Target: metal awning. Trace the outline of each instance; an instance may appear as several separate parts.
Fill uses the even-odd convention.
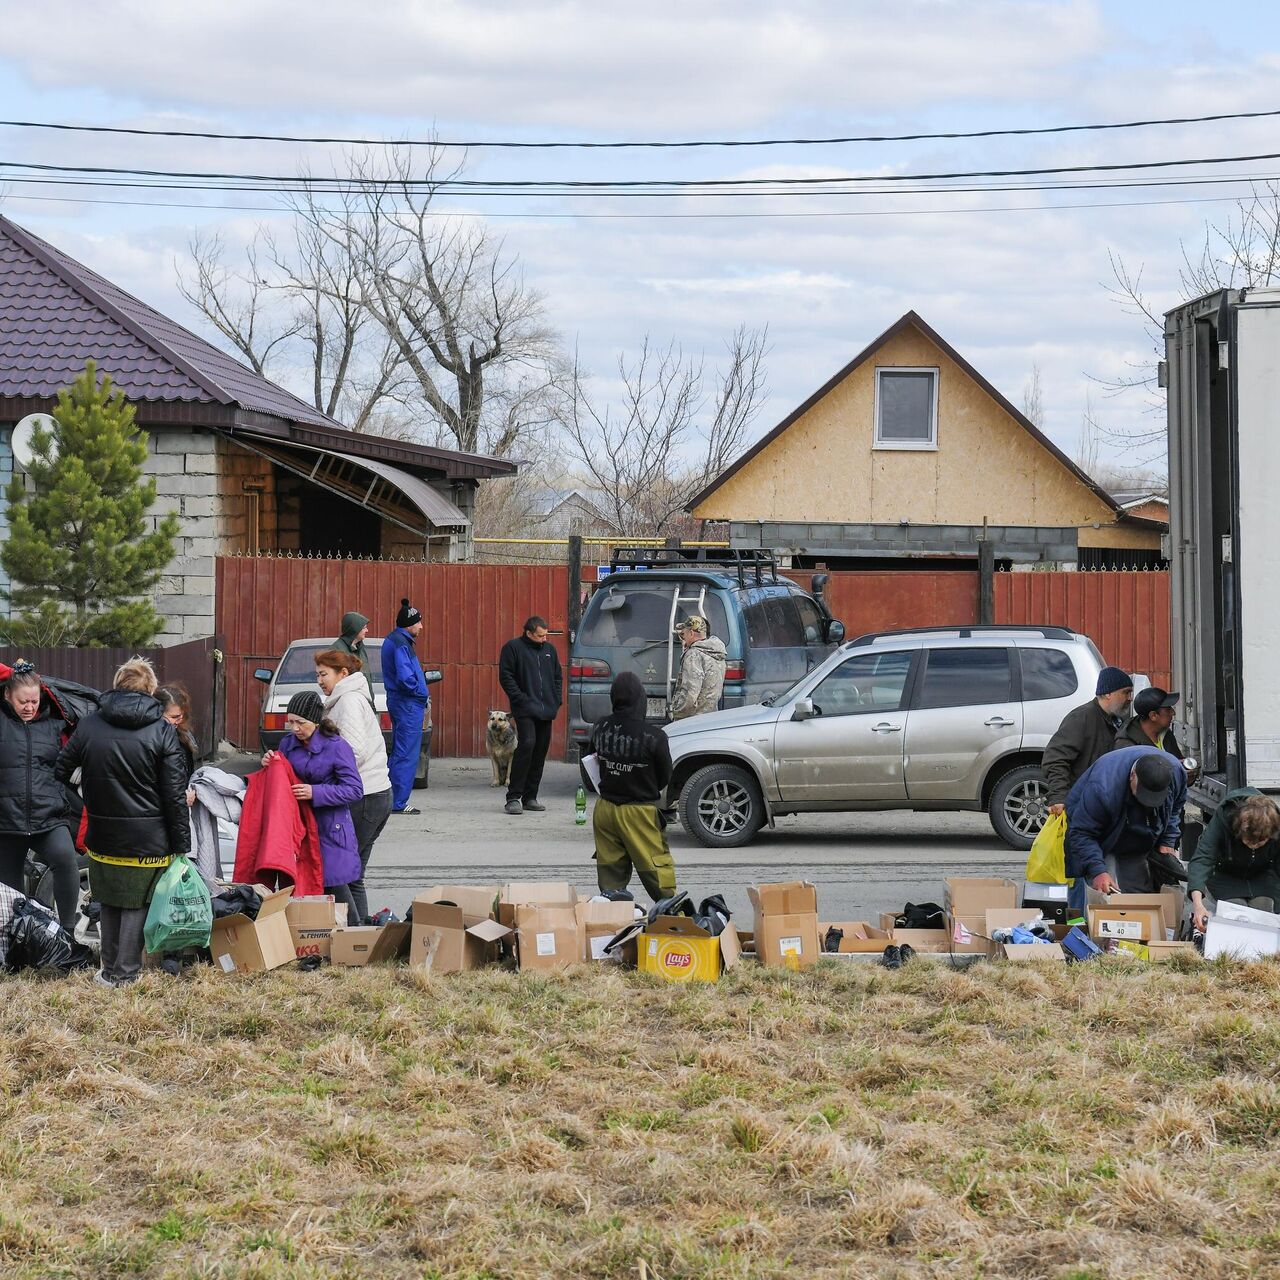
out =
[[[452,501],[422,478],[391,464],[334,451],[237,432],[231,439],[235,443],[267,459],[277,465],[352,502],[375,512],[381,517],[423,538],[451,530],[466,530],[470,525],[469,519]]]

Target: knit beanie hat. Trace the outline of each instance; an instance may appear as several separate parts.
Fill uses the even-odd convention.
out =
[[[411,606],[407,598],[402,598],[401,607],[396,618],[396,627],[401,628],[408,628],[421,620],[421,614],[415,607]]]
[[[1133,678],[1117,666],[1106,666],[1099,673],[1096,690],[1096,696],[1101,697],[1127,688],[1131,688],[1133,684]]]
[[[287,704],[286,713],[318,724],[323,720],[324,716],[323,702],[316,691],[306,690],[296,693]]]

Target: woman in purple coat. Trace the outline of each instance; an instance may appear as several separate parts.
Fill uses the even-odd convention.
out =
[[[323,863],[325,891],[347,906],[348,921],[357,925],[356,908],[348,886],[361,877],[358,843],[349,806],[363,797],[363,786],[352,747],[342,738],[335,724],[324,717],[323,704],[317,692],[308,691],[295,694],[288,704],[286,714],[287,732],[278,749],[288,760],[299,780],[292,790],[299,801],[311,801],[316,819]]]

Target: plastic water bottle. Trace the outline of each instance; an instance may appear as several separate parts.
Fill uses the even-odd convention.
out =
[[[575,821],[576,825],[582,826],[586,824],[587,818],[587,811],[586,794],[584,786],[579,784],[576,791],[575,800]]]

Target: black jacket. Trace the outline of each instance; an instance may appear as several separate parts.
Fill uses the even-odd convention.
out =
[[[88,813],[87,847],[94,853],[123,857],[149,857],[188,853],[190,846],[189,814],[185,799],[188,778],[186,762],[174,727],[163,719],[161,703],[144,693],[114,690],[103,696],[98,712],[82,720],[56,762],[56,777],[66,782],[77,767],[82,769],[81,789]]]
[[[49,831],[62,824],[70,827],[74,833],[79,821],[80,809],[74,794],[57,779],[54,771],[62,746],[62,734],[66,726],[47,693],[43,693],[36,720],[23,722],[5,697],[0,697],[0,833],[30,835]]]
[[[509,699],[512,715],[517,718],[529,718],[545,721],[554,721],[561,705],[563,677],[557,652],[549,641],[537,646],[523,635],[507,642],[500,653],[499,680]]]
[[[1114,749],[1122,749],[1129,746],[1151,746],[1155,745],[1145,732],[1137,716],[1132,716],[1115,736]],[[1172,728],[1165,731],[1162,749],[1180,761],[1185,757]]]
[[[599,791],[602,798],[616,804],[656,804],[671,779],[673,769],[668,739],[664,731],[645,722],[645,707],[642,701],[635,705],[619,703],[612,714],[596,723],[592,731],[590,748],[599,758],[601,777]]]
[[[1046,747],[1042,760],[1042,768],[1047,784],[1046,804],[1064,804],[1073,785],[1095,762],[1114,748],[1118,726],[1116,719],[1103,711],[1094,699],[1068,713]]]

